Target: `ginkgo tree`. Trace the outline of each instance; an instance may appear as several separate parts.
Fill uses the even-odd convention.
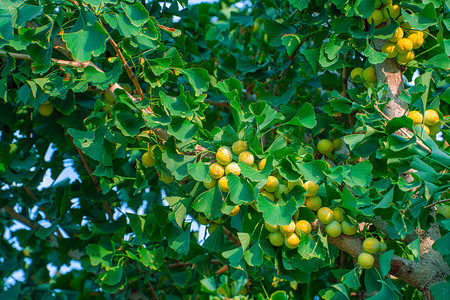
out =
[[[304,0],[222,1],[189,5],[187,1],[83,0],[1,0],[0,13],[0,213],[2,240],[0,247],[1,299],[207,299],[243,298],[272,299],[449,299],[450,251],[450,129],[450,2],[435,0]],[[77,179],[57,180],[69,166]],[[76,261],[80,268],[62,268]]]

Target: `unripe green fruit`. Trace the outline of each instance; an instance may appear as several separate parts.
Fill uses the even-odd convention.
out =
[[[284,243],[286,247],[290,249],[294,249],[298,247],[298,245],[300,242],[299,236],[295,233],[288,233],[290,234],[286,234],[286,235],[284,238]]]
[[[271,244],[278,247],[278,246],[282,246],[284,242],[284,235],[279,231],[275,232],[271,232],[268,236],[269,240]]]
[[[128,84],[122,84],[122,88],[130,94],[132,94],[132,87]]]
[[[318,142],[317,147],[318,150],[321,154],[326,155],[330,154],[333,150],[333,146],[332,142],[326,139],[323,139]]]
[[[263,190],[265,191],[261,191],[260,194],[273,201],[274,203],[276,200],[276,199],[273,193],[267,192],[269,191]]]
[[[295,227],[296,229],[295,222],[293,221],[291,221],[290,224],[282,226],[280,226],[280,231],[284,234],[292,233],[295,232]]]
[[[318,196],[311,196],[313,197],[308,197],[307,196],[305,205],[313,211],[317,211],[321,208],[322,204],[322,201],[320,197]]]
[[[264,225],[266,229],[270,232],[275,232],[279,231],[279,226],[277,225],[271,225],[268,223],[266,221]]]
[[[363,75],[364,69],[359,67],[357,67],[351,71],[350,76],[351,80],[356,83],[360,83],[363,82]]]
[[[210,222],[206,216],[200,215],[198,217],[198,223],[202,225],[208,225]]]
[[[342,230],[345,235],[352,235],[356,234],[357,230],[357,228],[356,226],[345,221],[342,221],[341,224]]]
[[[319,185],[318,185],[311,181],[306,181],[303,186],[305,189],[307,193],[306,192],[306,196],[310,197],[314,196],[318,193],[319,189]]]
[[[224,172],[224,167],[218,163],[214,163],[209,166],[209,173],[210,177],[214,179],[218,179],[222,177],[224,175],[225,171]]]
[[[383,5],[387,5],[392,4],[392,0],[382,0]]]
[[[366,238],[363,243],[363,248],[365,252],[370,253],[375,253],[379,251],[380,246],[380,242],[376,239],[372,237],[368,237],[370,238]]]
[[[228,185],[228,179],[224,176],[225,177],[221,177],[218,181],[218,185],[221,191],[227,193],[231,190],[230,189]]]
[[[337,207],[333,209],[333,219],[339,222],[343,222],[343,220],[344,210],[342,208],[338,207]]]
[[[441,126],[440,124],[436,124],[436,125],[429,126],[430,133],[429,134],[430,136],[434,136],[441,130]]]
[[[382,1],[380,0],[375,0],[375,9],[379,9],[381,7],[382,3]]]
[[[287,187],[289,193],[294,187],[294,186],[298,185],[303,186],[303,182],[300,178],[296,181],[288,181],[287,183]]]
[[[165,183],[168,184],[174,183],[175,179],[174,177],[169,175],[164,172],[160,172],[160,180]]]
[[[413,49],[413,46],[412,41],[406,38],[401,38],[396,44],[396,49],[399,54],[406,54]]]
[[[386,243],[385,243],[381,241],[380,244],[379,252],[382,253],[386,252],[387,248],[387,247]]]
[[[254,155],[247,151],[243,151],[245,152],[240,153],[238,157],[238,161],[241,161],[245,163],[250,166],[252,166],[254,163]]]
[[[333,220],[333,212],[330,208],[326,207],[321,207],[317,212],[317,216],[319,220],[322,224],[328,224],[332,222]]]
[[[402,65],[405,65],[414,59],[415,55],[414,51],[411,50],[405,54],[398,54],[397,57],[397,62]]]
[[[429,109],[425,111],[424,117],[425,121],[424,121],[426,125],[432,126],[438,124],[439,122],[439,115],[436,111],[432,109]]]
[[[54,109],[52,105],[47,101],[39,106],[38,109],[39,114],[45,117],[47,117],[49,116],[53,113]]]
[[[342,139],[339,138],[337,139],[332,140],[333,147],[333,151],[338,151],[342,148],[343,144],[343,143]]]
[[[279,186],[279,182],[277,178],[273,176],[269,176],[268,179],[268,180],[264,186],[264,189],[267,191],[272,193],[278,190]]]
[[[225,146],[223,146],[219,148],[216,153],[216,160],[219,164],[224,165],[224,166],[229,164],[232,160],[232,154],[230,148]]]
[[[363,252],[358,257],[358,264],[364,269],[368,269],[372,268],[375,260],[374,259],[373,255]]]
[[[154,166],[156,161],[155,161],[153,153],[150,151],[146,151],[142,156],[141,161],[144,166],[148,167],[152,167]]]
[[[240,140],[233,143],[232,148],[232,152],[237,156],[241,153],[248,150],[248,146],[246,142],[241,140]]]
[[[239,165],[235,162],[232,162],[227,165],[226,164],[224,171],[225,169],[225,174],[231,173],[237,176],[239,176],[241,172]]]
[[[450,218],[450,206],[446,205],[444,205],[440,206],[437,210],[437,213],[443,215],[446,219]]]
[[[374,23],[375,27],[376,26],[380,25],[383,21],[383,14],[381,10],[375,9],[371,15],[367,18],[368,23],[370,24]]]
[[[400,27],[398,27],[391,38],[387,39],[391,42],[395,44],[396,43],[401,39],[403,38],[404,34],[404,32],[402,28]]]
[[[387,42],[383,45],[382,50],[382,52],[388,54],[388,58],[393,58],[397,56],[398,54],[397,50],[396,49],[396,44],[394,43]]]
[[[280,184],[278,189],[274,193],[274,195],[276,199],[280,199],[282,195],[282,194],[287,192],[287,187],[285,185],[281,184]]]
[[[377,82],[376,72],[374,67],[370,66],[372,67],[365,68],[363,74],[363,78],[366,83],[371,83],[376,84]]]
[[[342,228],[340,223],[336,221],[332,221],[332,222],[327,225],[326,225],[325,229],[329,237],[338,237],[342,232]]]
[[[423,116],[420,112],[416,111],[410,111],[407,116],[409,118],[413,120],[413,124],[414,126],[417,125],[422,124],[423,120]]]
[[[310,234],[311,230],[312,230],[311,225],[308,221],[304,220],[301,220],[296,223],[296,227],[295,232],[299,235],[301,235],[300,232],[307,236]]]
[[[104,96],[105,100],[107,104],[112,105],[116,102],[115,97],[111,92],[107,91],[105,91]]]

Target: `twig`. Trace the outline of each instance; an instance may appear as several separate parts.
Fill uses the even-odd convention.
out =
[[[72,136],[71,138],[75,148],[78,153],[83,164],[90,177],[92,182],[96,188],[97,192],[101,192],[101,188],[96,178],[93,174],[92,170],[89,165],[82,151],[74,144]],[[106,201],[102,201],[102,203],[108,215],[110,221],[113,221],[113,214],[110,206]]]
[[[234,244],[239,247],[241,246],[241,243],[239,239],[232,233],[226,228],[222,226],[222,227],[224,231],[225,236]]]
[[[151,283],[150,278],[148,281],[148,285],[150,290],[152,294],[155,299],[156,300],[158,300],[158,296],[157,296],[155,291]]]
[[[85,68],[89,66],[90,66],[101,72],[103,72],[100,68],[91,62],[84,62],[72,61],[62,60],[53,58],[50,60],[59,65],[72,67]],[[25,54],[16,53],[8,52],[1,50],[0,51],[0,55],[3,56],[9,55],[17,59],[27,60],[32,61],[31,57],[29,55]]]
[[[421,140],[416,140],[416,144],[418,145],[425,150],[430,153],[432,152],[430,148],[424,144]],[[380,108],[376,105],[374,105],[374,108],[388,121],[392,120],[387,116],[387,115],[382,112]],[[412,135],[404,129],[402,128],[398,130],[400,130],[408,139],[412,139]]]
[[[230,107],[230,103],[229,101],[225,101],[213,102],[211,100],[207,99],[204,101],[206,102],[213,106],[220,107]]]
[[[450,200],[450,199],[443,199],[445,200],[440,200],[432,203],[423,207],[423,209],[429,208],[437,204],[442,203],[449,202]]]
[[[343,69],[342,76],[342,83],[344,96],[347,97],[348,81],[348,67],[344,67]],[[344,57],[345,61],[347,62],[348,60],[349,52],[347,52]]]
[[[23,224],[32,229],[35,229],[39,227],[39,225],[37,224],[33,224],[31,220],[30,220],[24,216],[18,213],[12,208],[8,205],[5,205],[3,208],[12,218],[18,221]]]

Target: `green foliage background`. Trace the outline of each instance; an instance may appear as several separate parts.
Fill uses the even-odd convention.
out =
[[[367,87],[351,83],[344,92],[343,78],[352,68],[384,63],[386,55],[375,50],[373,40],[389,38],[399,25],[394,19],[384,28],[375,28],[364,21],[374,10],[374,0],[250,1],[238,6],[236,0],[187,6],[186,1],[151,1],[117,0],[51,1],[3,1],[0,10],[0,171],[1,273],[2,298],[51,299],[119,299],[143,295],[152,299],[152,288],[161,299],[220,297],[219,286],[233,297],[245,284],[250,298],[309,298],[319,295],[325,299],[349,299],[360,291],[377,292],[372,299],[421,298],[418,290],[404,282],[386,277],[393,254],[415,261],[420,259],[420,240],[404,241],[417,228],[426,230],[438,222],[442,236],[433,247],[449,262],[449,221],[429,213],[433,202],[449,198],[450,134],[448,122],[450,111],[450,1],[406,1],[400,3],[405,20],[418,30],[429,29],[430,37],[402,74],[410,82],[399,97],[413,110],[437,109],[443,125],[440,138],[433,140],[404,116],[386,121],[378,111],[386,105],[387,84]],[[300,244],[297,252],[270,246],[263,223],[287,225],[298,207],[305,218],[315,220],[311,210],[302,206],[305,190],[300,186],[276,205],[258,194],[275,166],[286,180],[302,178],[322,184],[319,194],[327,206],[343,206],[349,218],[358,222],[387,221],[384,232],[370,226],[365,233],[383,236],[391,250],[379,257],[380,268],[363,271],[354,265],[353,259],[332,246],[320,230]],[[228,175],[231,192],[228,198],[217,188],[207,191],[201,182],[209,180],[205,165],[219,146],[230,146],[238,139],[246,140],[257,159],[269,159],[262,173],[240,163],[243,177]],[[317,140],[343,137],[349,155],[339,154],[331,165],[316,151]],[[223,217],[219,227],[201,245],[193,223],[202,213],[211,219]],[[69,163],[80,177],[74,182],[64,181],[43,189],[37,189],[48,170],[55,180]],[[46,265],[50,262],[58,268],[76,258],[84,268],[50,277]],[[156,167],[146,168],[139,160],[150,145],[164,142],[164,150],[156,150]],[[115,83],[132,86],[132,97],[122,89],[114,89],[115,103],[105,102],[103,93]],[[448,299],[448,281],[432,287],[434,299]],[[24,270],[25,280],[9,287],[5,280],[16,270]],[[52,115],[45,118],[38,113],[39,106],[48,100],[55,109]],[[145,214],[120,213],[123,203],[135,211],[146,201]],[[30,227],[4,234],[13,224],[12,217]],[[410,140],[394,133],[402,127],[416,132]],[[168,185],[157,179],[162,172],[177,179]],[[239,215],[232,217],[224,216],[237,204],[242,206]],[[413,181],[407,183],[400,175],[413,168]],[[214,274],[224,263],[231,269],[223,274]],[[109,208],[121,215],[113,221],[107,214]],[[37,223],[44,218],[52,224],[45,229]],[[126,62],[136,77],[128,75],[120,54]],[[169,206],[163,205],[161,190],[165,190]],[[257,199],[257,211],[247,205]],[[16,239],[21,249],[11,246],[11,239]],[[54,147],[50,161],[44,155]],[[132,80],[136,80],[142,89],[142,96]],[[239,247],[229,236],[237,236]],[[41,214],[30,213],[37,206]],[[426,152],[418,140],[431,150]],[[196,146],[207,148],[201,153]]]

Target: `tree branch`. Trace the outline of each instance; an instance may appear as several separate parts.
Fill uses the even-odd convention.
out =
[[[429,208],[437,204],[441,203],[450,202],[450,199],[443,199],[445,200],[440,200],[432,203],[423,207],[423,209]]]

